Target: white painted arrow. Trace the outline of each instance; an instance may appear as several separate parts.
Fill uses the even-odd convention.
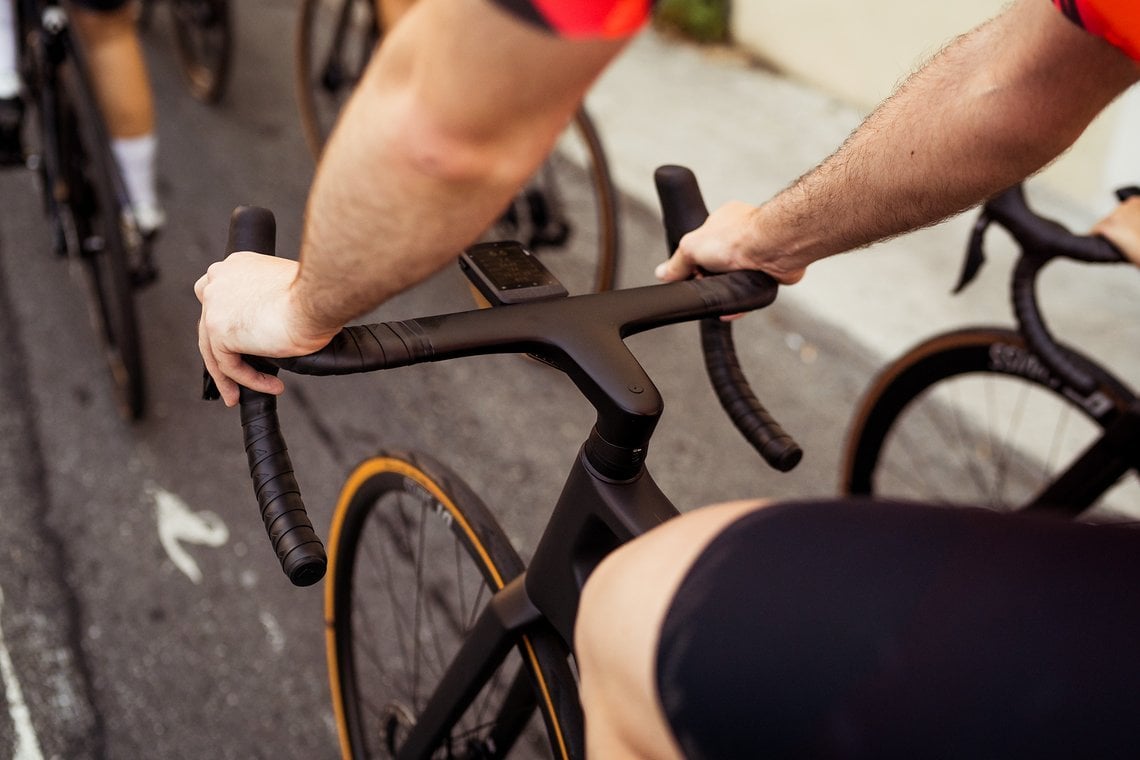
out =
[[[181,544],[189,543],[217,548],[228,542],[229,532],[227,527],[217,514],[207,511],[194,512],[177,495],[153,485],[148,488],[155,500],[159,536],[161,544],[176,567],[195,583],[200,583],[202,574],[198,564]]]

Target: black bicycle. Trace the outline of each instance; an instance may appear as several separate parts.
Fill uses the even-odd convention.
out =
[[[1035,293],[1036,277],[1045,264],[1060,257],[1088,263],[1118,263],[1124,259],[1104,238],[1074,235],[1058,223],[1038,216],[1027,205],[1020,185],[986,203],[972,233],[958,291],[973,280],[984,260],[984,233],[993,220],[1009,231],[1020,248],[1020,257],[1013,271],[1011,295],[1018,328],[976,327],[952,331],[925,341],[882,370],[860,405],[850,431],[841,487],[847,494],[871,494],[938,502],[988,505],[997,509],[1048,508],[1078,514],[1096,505],[1112,506],[1112,488],[1134,486],[1140,467],[1140,404],[1135,393],[1103,366],[1076,349],[1057,342],[1042,320]]]
[[[262,516],[283,569],[299,586],[317,582],[328,568],[325,598],[331,688],[344,757],[473,758],[520,756],[583,757],[582,718],[570,646],[580,589],[593,568],[611,549],[678,514],[646,470],[646,451],[663,406],[659,392],[623,340],[632,335],[674,323],[701,320],[702,343],[714,388],[736,425],[773,466],[786,471],[799,461],[801,451],[757,402],[737,364],[729,325],[717,317],[762,308],[775,299],[776,282],[757,272],[740,272],[663,285],[569,297],[520,244],[476,245],[461,261],[476,285],[511,294],[502,307],[344,329],[323,351],[296,360],[250,360],[263,369],[325,375],[356,373],[484,354],[525,352],[566,373],[597,411],[596,422],[570,467],[570,474],[529,565],[524,564],[489,508],[446,466],[428,455],[387,450],[359,465],[346,481],[333,517],[328,558],[306,515],[276,416],[274,397],[242,389],[241,416],[249,463]],[[656,173],[671,247],[707,215],[693,176],[681,167],[664,167]],[[261,208],[235,212],[229,249],[272,251],[273,217]]]
[[[233,45],[230,0],[167,0],[173,24],[175,49],[183,78],[192,96],[203,103],[213,104],[221,100],[228,84]],[[148,26],[150,15],[157,0],[143,0],[141,26]]]
[[[71,29],[66,11],[56,0],[16,0],[20,70],[35,127],[28,130],[29,162],[39,177],[45,210],[51,225],[53,250],[77,264],[88,290],[92,316],[112,375],[121,411],[130,419],[142,418],[145,408],[145,381],[134,294],[136,288],[153,280],[154,272],[111,148],[107,129],[92,86],[81,43]]]
[[[543,256],[543,261],[573,294],[609,290],[614,286],[619,256],[618,202],[601,139],[587,111],[579,107],[572,124],[563,134],[554,152],[486,234],[486,240],[511,239],[521,240],[530,250]],[[384,31],[373,0],[302,0],[296,33],[295,84],[303,131],[313,156],[318,157],[342,107],[360,79],[375,47],[382,42]]]

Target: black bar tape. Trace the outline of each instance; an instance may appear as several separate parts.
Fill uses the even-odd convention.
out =
[[[275,396],[242,387],[240,391],[240,414],[247,460],[261,516],[272,545],[283,570],[293,584],[299,586],[313,585],[324,576],[328,564],[325,550],[307,515],[277,416]],[[246,250],[273,256],[275,248],[275,219],[271,211],[263,208],[244,206],[235,209],[231,216],[227,247],[230,252]],[[278,368],[257,357],[245,358],[260,371],[275,375]]]
[[[327,562],[325,550],[307,515],[276,413],[276,397],[242,388],[241,419],[250,474],[265,528],[284,572],[295,586],[307,586],[319,581],[325,573]]]
[[[1057,344],[1046,326],[1037,303],[1034,280],[1046,260],[1022,257],[1016,266],[1012,281],[1012,298],[1015,315],[1030,348],[1045,364],[1052,371],[1066,383],[1083,395],[1091,393],[1096,388],[1096,382],[1092,375],[1075,365]]]
[[[276,366],[298,374],[313,375],[345,375],[410,365],[430,356],[430,344],[408,327],[409,321],[345,327],[326,346],[315,353],[300,357],[272,360]]]
[[[791,470],[802,459],[802,450],[758,400],[740,366],[733,344],[731,323],[715,319],[703,319],[701,323],[701,338],[707,372],[719,401],[733,423],[745,438],[770,465],[781,471]],[[684,235],[702,225],[708,217],[708,211],[694,174],[688,168],[670,165],[659,167],[655,173],[655,181],[662,209],[669,255],[673,253]],[[776,296],[777,284],[770,276],[759,272],[738,272],[726,278],[717,278],[717,284],[700,282],[703,297],[709,302],[715,300],[757,308],[768,305]]]
[[[1097,387],[1093,375],[1077,365],[1057,343],[1046,326],[1037,302],[1035,286],[1038,272],[1053,258],[1062,257],[1089,263],[1119,263],[1126,260],[1123,254],[1105,238],[1098,236],[1076,235],[1054,220],[1039,216],[1027,204],[1022,187],[1017,185],[985,203],[985,212],[1009,231],[1023,251],[1012,277],[1012,303],[1018,322],[1030,348],[1052,372],[1068,385],[1086,396]]]
[[[993,198],[985,204],[985,212],[1009,231],[1027,256],[1043,258],[1059,256],[1090,263],[1120,263],[1125,261],[1124,255],[1102,236],[1076,235],[1057,221],[1039,216],[1028,206],[1022,187],[1018,185]]]
[[[772,467],[784,473],[792,469],[802,460],[803,451],[796,442],[769,413],[754,394],[739,364],[729,324],[717,319],[703,319],[700,330],[707,372],[720,402],[741,434]]]
[[[756,310],[767,306],[775,300],[779,285],[770,275],[757,271],[740,270],[721,276],[698,279],[692,281],[706,305],[721,310],[722,314],[727,315]]]

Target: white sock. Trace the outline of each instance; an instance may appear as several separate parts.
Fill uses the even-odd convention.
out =
[[[116,138],[112,140],[112,149],[123,177],[140,228],[145,232],[161,226],[165,220],[165,215],[160,206],[157,193],[155,162],[157,150],[157,138],[154,133],[132,138]]]
[[[20,81],[18,69],[15,22],[13,6],[14,0],[0,0],[0,99],[12,98],[18,95],[20,90]]]

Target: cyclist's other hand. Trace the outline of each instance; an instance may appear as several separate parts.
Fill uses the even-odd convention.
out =
[[[1140,266],[1140,196],[1134,196],[1120,203],[1105,217],[1093,226],[1092,233],[1104,236],[1134,263]]]
[[[769,251],[760,234],[762,228],[757,222],[757,207],[738,201],[731,201],[710,214],[702,226],[682,237],[678,249],[668,261],[657,267],[655,274],[658,279],[667,282],[686,279],[699,269],[711,272],[724,272],[750,269],[764,271],[783,284],[794,284],[804,277],[804,269],[799,266],[789,266],[778,252]]]
[[[230,255],[223,261],[214,263],[195,284],[195,293],[202,306],[198,329],[199,349],[206,367],[227,406],[233,406],[239,401],[239,385],[264,393],[279,394],[285,389],[280,378],[257,371],[242,359],[242,354],[271,357],[284,357],[308,354],[324,346],[336,333],[305,328],[303,315],[291,296],[298,269],[297,261],[249,252],[238,252]]]

